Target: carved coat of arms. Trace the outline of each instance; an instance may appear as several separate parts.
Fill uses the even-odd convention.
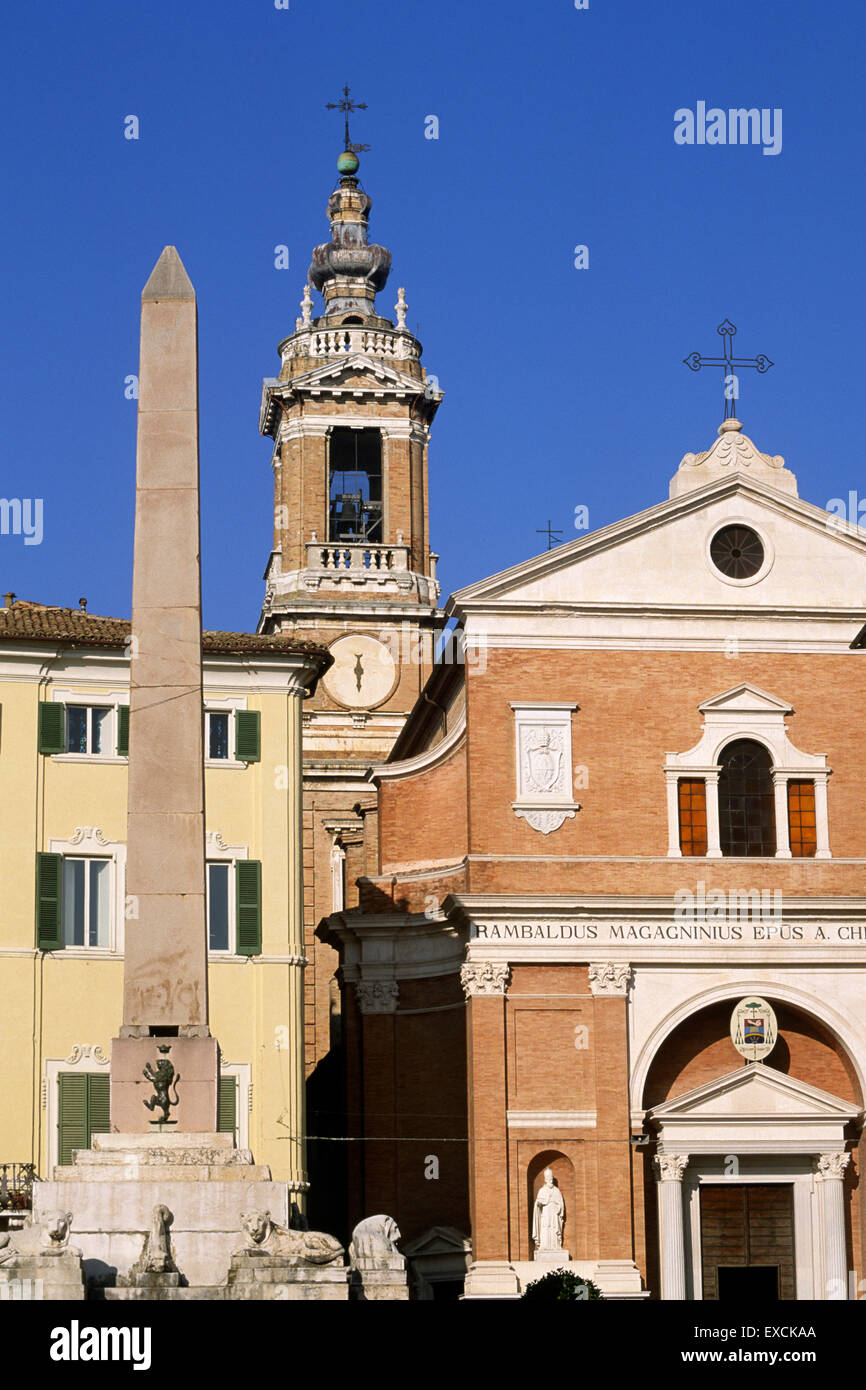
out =
[[[532,792],[549,793],[557,789],[560,779],[563,755],[562,736],[550,729],[533,733],[526,752],[526,761],[528,772],[528,790]]]

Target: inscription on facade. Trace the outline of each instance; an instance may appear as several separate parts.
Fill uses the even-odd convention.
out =
[[[767,944],[777,941],[807,945],[838,942],[851,944],[866,943],[866,923],[772,922],[693,922],[593,923],[541,922],[506,923],[472,923],[472,940],[495,942],[585,942],[601,944],[656,943],[680,943]]]

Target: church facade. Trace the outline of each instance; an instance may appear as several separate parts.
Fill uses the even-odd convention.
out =
[[[281,375],[264,383],[262,429],[274,438],[276,533],[260,627],[322,642],[335,658],[304,718],[308,1082],[312,1195],[322,1178],[344,1180],[346,1225],[380,1209],[398,1220],[420,1296],[513,1297],[548,1267],[566,1262],[616,1298],[723,1299],[746,1288],[755,1298],[836,1299],[857,1296],[864,1240],[858,1177],[866,1051],[859,1019],[866,923],[859,782],[866,742],[857,714],[866,691],[861,634],[866,551],[860,532],[799,498],[795,475],[727,418],[706,452],[685,455],[659,505],[457,592],[441,614],[427,519],[427,446],[440,393],[427,379],[399,291],[394,324],[376,310],[391,256],[367,241],[368,196],[359,189],[353,157],[329,203],[332,242],[315,250],[309,279],[326,306],[316,319],[307,289],[295,332],[281,346]],[[436,661],[438,632],[450,617],[458,629]]]
[[[761,453],[730,418],[706,453],[685,455],[660,505],[462,590],[448,602],[475,660],[438,668],[376,778],[379,820],[358,909],[330,915],[326,931],[340,946],[346,997],[350,1112],[371,1140],[356,1202],[393,1211],[407,1235],[454,1227],[472,1236],[466,1296],[515,1296],[555,1259],[594,1279],[610,1298],[723,1299],[729,1295],[833,1300],[858,1296],[864,1229],[858,1180],[866,1049],[861,1022],[866,914],[860,775],[866,742],[858,712],[866,692],[861,634],[866,548],[858,531],[803,500],[781,457]],[[540,1239],[552,1183],[561,1195],[554,1240]],[[748,1047],[731,1022],[738,1015],[764,1046]]]

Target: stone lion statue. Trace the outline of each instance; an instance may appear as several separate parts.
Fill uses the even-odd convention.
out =
[[[350,1263],[354,1265],[359,1261],[404,1259],[395,1244],[402,1236],[394,1218],[384,1214],[377,1214],[362,1220],[354,1229],[349,1248]]]
[[[72,1222],[72,1212],[56,1211],[47,1213],[42,1223],[41,1245],[45,1251],[52,1253],[66,1253]]]
[[[80,1256],[82,1251],[68,1245],[73,1216],[69,1211],[53,1211],[45,1214],[41,1222],[28,1224],[14,1234],[14,1242],[10,1233],[0,1234],[0,1265],[12,1263],[16,1260],[36,1255],[45,1256],[69,1255]]]
[[[323,1265],[342,1260],[343,1248],[337,1240],[326,1233],[309,1231],[289,1230],[275,1223],[268,1210],[257,1209],[241,1215],[241,1226],[246,1238],[244,1245],[235,1253],[242,1254],[258,1251],[293,1262]]]

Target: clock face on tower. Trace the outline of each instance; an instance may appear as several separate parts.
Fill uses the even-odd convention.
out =
[[[393,692],[397,677],[397,668],[393,657],[387,647],[375,638],[365,634],[342,636],[331,645],[330,651],[334,658],[334,664],[325,675],[322,683],[328,695],[338,703],[351,708],[370,708],[382,702]]]

